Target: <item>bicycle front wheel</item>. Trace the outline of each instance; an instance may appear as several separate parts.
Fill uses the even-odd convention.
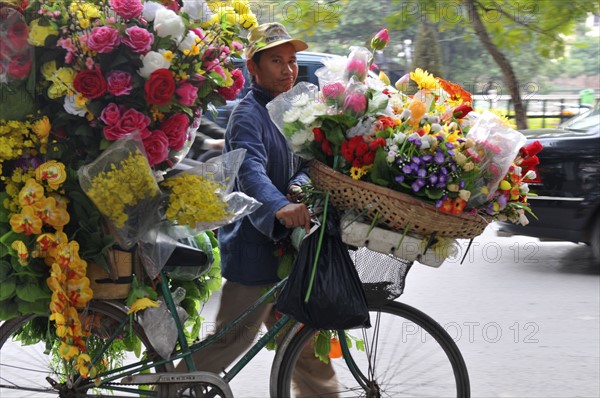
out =
[[[434,320],[422,312],[405,304],[396,302],[389,302],[383,306],[377,307],[370,306],[370,312],[372,327],[368,329],[357,329],[346,331],[348,338],[339,338],[345,353],[344,358],[330,359],[336,375],[339,391],[325,394],[321,396],[353,397],[470,397],[468,372],[460,351],[448,333]],[[284,353],[278,370],[274,368],[277,398],[302,397],[295,389],[293,380],[296,366],[303,348],[314,341],[316,330],[304,327],[293,337]],[[348,349],[347,339],[351,341],[353,347]],[[363,346],[365,350],[358,350],[356,346]]]
[[[0,325],[0,398],[43,397],[102,397],[141,396],[136,394],[119,391],[120,386],[113,384],[94,386],[86,382],[73,386],[67,385],[78,378],[76,374],[70,373],[56,356],[44,343],[30,344],[23,344],[23,332],[26,327],[47,328],[47,317],[28,315],[6,321]],[[127,316],[124,311],[108,303],[92,301],[82,313],[82,328],[91,334],[87,343],[91,349],[102,347],[118,326]],[[121,367],[139,360],[133,353],[125,351],[124,340],[131,332],[141,343],[140,352],[145,352],[150,356],[155,355],[141,327],[137,322],[133,321],[125,326],[124,330],[110,345],[108,349],[114,361],[110,363],[103,361],[104,370],[117,367]],[[165,371],[163,366],[155,368],[156,371]],[[136,388],[138,386],[123,386]]]

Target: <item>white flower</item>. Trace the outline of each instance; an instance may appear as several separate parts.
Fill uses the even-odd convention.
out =
[[[165,8],[163,8],[156,11],[154,23],[154,27],[159,37],[169,37],[173,40],[178,40],[185,32],[185,26],[182,18],[173,11]]]
[[[190,17],[192,19],[198,21],[207,22],[212,16],[210,8],[205,0],[183,0],[183,4],[182,11],[186,12]]]
[[[529,223],[529,221],[525,214],[523,209],[518,209],[517,211],[519,215],[519,223],[524,226],[528,225]]]
[[[397,144],[402,144],[406,139],[406,135],[403,133],[397,133],[394,137],[394,142]]]
[[[195,33],[193,31],[189,31],[185,37],[178,45],[178,49],[183,52],[185,50],[191,50],[192,48],[197,42],[196,40],[200,37]]]
[[[309,102],[309,98],[307,94],[304,92],[290,99],[290,101],[293,105],[295,107],[302,107],[306,106]]]
[[[299,116],[299,119],[303,124],[308,125],[312,123],[316,120],[316,118],[318,115],[314,113],[312,108],[310,107],[304,107],[301,112]]]
[[[77,101],[77,95],[70,95],[65,97],[64,108],[66,112],[72,115],[80,116],[81,117],[85,116],[87,111],[86,106],[86,101]]]
[[[468,202],[471,195],[471,191],[462,189],[460,190],[459,191],[459,197],[463,200],[467,202]]]
[[[291,137],[291,144],[296,147],[302,146],[303,145],[308,142],[312,141],[314,139],[314,135],[313,133],[306,130],[301,130],[297,132]]]
[[[420,137],[421,143],[421,147],[419,148],[423,150],[425,149],[429,149],[430,147],[430,142],[428,138],[428,136],[424,136]]]
[[[168,69],[171,64],[162,54],[154,51],[149,51],[145,56],[141,55],[140,57],[144,65],[138,71],[139,74],[146,79],[148,79],[151,73],[158,69],[162,69],[163,68]]]
[[[284,113],[283,117],[283,121],[286,123],[292,123],[298,120],[300,116],[302,109],[297,108],[293,107]]]
[[[165,8],[162,4],[150,1],[146,2],[144,2],[144,8],[142,14],[142,15],[146,20],[150,22],[154,20],[157,10],[161,9],[165,9]]]
[[[523,178],[527,180],[535,180],[537,177],[537,175],[535,171],[533,170],[529,170],[525,175]]]
[[[525,195],[530,192],[529,185],[526,183],[524,183],[519,186],[519,191],[520,195]]]

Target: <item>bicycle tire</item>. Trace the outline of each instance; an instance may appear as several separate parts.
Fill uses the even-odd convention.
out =
[[[63,396],[68,397],[102,397],[139,396],[134,394],[126,395],[114,389],[115,385],[101,385],[92,389],[81,386],[76,388],[60,391],[49,383],[45,378],[49,377],[56,381],[60,380],[62,376],[52,362],[52,354],[45,352],[44,342],[33,345],[22,345],[20,341],[16,341],[11,337],[20,330],[22,326],[39,318],[46,318],[39,315],[26,315],[3,322],[0,326],[0,394],[1,398],[24,397],[23,392],[27,390],[27,396],[32,398],[37,397]],[[95,336],[102,339],[99,335],[104,334],[108,337],[114,330],[109,328],[118,326],[127,315],[124,310],[109,302],[97,301],[91,301],[86,309],[94,331]],[[142,328],[136,321],[132,320],[130,324],[133,332],[142,342],[142,352],[146,352],[149,357],[154,357],[155,353]],[[123,366],[129,362],[136,362],[140,360],[131,353],[125,353],[123,360]],[[165,365],[154,367],[155,372],[165,371]],[[94,321],[102,319],[102,323]],[[118,340],[111,344],[119,344]]]
[[[329,359],[336,373],[339,390],[329,396],[349,397],[435,397],[450,396],[464,398],[470,397],[470,388],[467,368],[458,347],[446,331],[428,315],[406,304],[397,302],[389,302],[380,307],[369,306],[372,327],[368,329],[357,329],[346,331],[352,335],[361,335],[365,345],[365,353],[351,348],[349,358]],[[317,333],[315,329],[304,327],[294,335],[286,346],[280,361],[275,361],[271,376],[271,396],[279,398],[292,398],[292,376],[301,352]],[[364,379],[362,387],[350,370],[350,366],[358,366]],[[340,339],[340,343],[347,348],[346,339]],[[397,338],[401,339],[396,345],[392,342]],[[324,391],[321,396],[328,396]]]

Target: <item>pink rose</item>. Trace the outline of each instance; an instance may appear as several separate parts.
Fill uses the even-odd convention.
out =
[[[130,73],[123,71],[114,70],[108,73],[107,78],[107,91],[112,94],[116,96],[126,95],[130,94],[133,87],[132,84],[132,77]]]
[[[357,116],[363,114],[367,107],[367,100],[366,96],[360,93],[353,93],[345,98],[343,107],[344,111],[349,111],[353,114]]]
[[[93,29],[88,37],[87,44],[91,51],[95,51],[99,53],[108,53],[113,51],[119,46],[120,42],[120,38],[119,31],[113,28],[106,26],[100,26]]]
[[[333,83],[325,84],[322,89],[322,93],[326,103],[331,104],[338,104],[336,103],[342,104],[344,100],[345,89],[344,85],[340,82],[335,82]]]
[[[147,158],[150,166],[153,166],[162,162],[167,159],[169,151],[168,143],[168,139],[166,135],[163,131],[159,130],[153,130],[149,136],[143,139],[143,143],[146,153]]]
[[[112,126],[118,123],[121,117],[121,111],[118,105],[114,103],[109,103],[103,110],[100,116],[100,120],[108,126]]]
[[[175,91],[180,100],[180,103],[185,106],[192,106],[194,103],[197,97],[198,88],[195,87],[191,84],[186,82],[180,85]]]
[[[145,54],[149,52],[154,41],[154,36],[149,32],[147,30],[137,26],[133,26],[125,30],[125,36],[122,40],[123,43],[132,49],[135,53]]]
[[[168,139],[170,148],[176,151],[180,150],[186,142],[187,137],[187,133],[189,126],[189,121],[187,116],[183,113],[179,113],[172,116],[167,119],[161,124],[160,128],[166,135]]]
[[[114,140],[121,139],[126,135],[135,131],[143,132],[150,124],[150,118],[144,114],[134,109],[127,109],[122,115],[117,124],[104,128],[104,135],[106,139],[110,141]]]
[[[190,29],[193,32],[202,40],[206,39],[205,38],[205,35],[202,29],[198,27]]]
[[[112,8],[116,13],[116,14],[125,19],[130,19],[138,17],[142,12],[144,8],[140,0],[110,0],[109,3]]]
[[[371,43],[371,48],[377,50],[383,50],[389,42],[389,37],[388,30],[386,29],[381,29],[372,39],[370,45]]]
[[[367,70],[367,65],[364,60],[356,59],[352,59],[347,62],[346,68],[346,75],[348,79],[354,76],[360,81],[365,81],[368,71]]]

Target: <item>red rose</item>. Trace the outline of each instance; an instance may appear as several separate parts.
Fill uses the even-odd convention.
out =
[[[165,133],[168,139],[170,148],[176,151],[180,150],[186,142],[187,137],[187,133],[189,126],[189,121],[187,116],[183,113],[179,113],[172,116],[167,119],[160,125],[160,129]]]
[[[110,126],[104,128],[104,135],[107,140],[115,140],[122,139],[124,136],[137,130],[141,133],[145,131],[150,123],[150,118],[144,114],[134,109],[129,109],[124,112],[116,125]]]
[[[149,79],[145,84],[146,101],[150,104],[155,104],[160,106],[165,105],[170,102],[173,97],[176,88],[172,73],[168,69],[162,68],[163,69],[158,69],[151,73]]]
[[[100,97],[106,92],[107,86],[106,80],[99,69],[93,69],[91,70],[85,70],[79,71],[73,82],[75,90],[85,97],[87,98],[94,99]]]
[[[23,79],[27,77],[31,69],[32,63],[31,57],[29,53],[26,53],[18,55],[12,57],[8,64],[7,71],[10,76],[16,79]]]
[[[222,87],[218,89],[219,94],[226,100],[231,100],[235,99],[243,87],[245,82],[243,74],[240,69],[235,69],[231,72],[231,76],[233,80],[233,84],[229,87]]]
[[[147,158],[150,166],[153,166],[162,162],[166,160],[169,152],[168,143],[168,139],[166,135],[163,131],[159,130],[153,130],[149,136],[143,139],[143,143],[146,153]]]
[[[373,163],[375,159],[375,152],[366,152],[362,158],[364,166],[365,165],[369,165]]]

